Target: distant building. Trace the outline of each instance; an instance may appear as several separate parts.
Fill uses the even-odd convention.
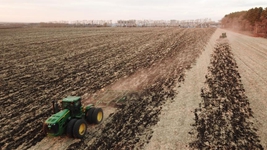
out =
[[[176,27],[180,26],[179,21],[177,20],[170,20],[170,25],[168,25],[172,27]]]
[[[137,20],[118,20],[117,22],[117,26],[120,27],[136,27],[137,26],[136,21]]]
[[[219,23],[213,22],[215,23],[211,23],[210,22],[209,27],[215,28],[217,28],[221,27],[221,23]]]

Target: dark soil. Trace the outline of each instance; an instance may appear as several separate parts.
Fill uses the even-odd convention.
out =
[[[96,127],[87,134],[85,139],[70,146],[69,149],[76,148],[80,149],[89,148],[106,148],[141,147],[144,143],[149,141],[152,132],[149,127],[154,125],[157,122],[161,107],[164,102],[174,96],[173,86],[182,81],[184,70],[190,68],[190,66],[200,54],[209,38],[216,29],[190,29],[168,28],[139,28],[125,29],[119,28],[91,29],[73,29],[67,28],[65,29],[19,29],[1,30],[0,48],[2,51],[0,55],[0,78],[1,76],[0,93],[0,149],[15,149],[19,147],[22,149],[28,149],[40,141],[45,137],[41,130],[43,121],[52,114],[51,103],[52,100],[60,100],[69,95],[82,95],[86,93],[93,93],[115,82],[123,77],[128,77],[140,69],[145,69],[163,63],[164,71],[152,77],[144,89],[135,94],[127,95],[127,102],[114,114],[108,118],[106,122]]]
[[[194,149],[263,149],[256,131],[257,131],[252,122],[253,115],[248,98],[245,94],[245,90],[241,81],[241,77],[237,69],[237,65],[232,53],[231,48],[227,39],[219,39],[211,59],[211,64],[207,71],[209,71],[206,77],[205,87],[201,91],[201,96],[203,100],[195,111],[195,118],[194,131],[189,133],[194,135],[196,140],[190,143],[190,147]]]

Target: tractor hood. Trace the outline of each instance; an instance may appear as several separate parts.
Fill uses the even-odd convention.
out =
[[[59,112],[55,114],[54,114],[46,120],[43,126],[44,131],[49,135],[53,136],[57,136],[63,134],[65,130],[66,124],[67,121],[70,116],[70,111],[68,109],[64,109]]]
[[[63,109],[65,110],[62,110],[59,112],[55,114],[54,114],[45,121],[46,124],[54,124],[58,123],[61,119],[66,117],[66,115],[70,115],[70,111],[67,109]]]

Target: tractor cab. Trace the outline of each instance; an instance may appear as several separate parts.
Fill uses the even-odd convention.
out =
[[[69,110],[72,117],[80,117],[82,116],[81,107],[82,106],[81,103],[81,97],[75,96],[70,96],[68,97],[63,99],[62,102],[62,109],[67,109]]]
[[[222,38],[226,38],[227,37],[226,33],[221,33],[223,34],[219,37]]]

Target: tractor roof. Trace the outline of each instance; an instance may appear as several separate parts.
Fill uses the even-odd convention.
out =
[[[76,96],[68,96],[68,97],[63,99],[63,102],[75,102],[82,99],[80,98],[82,97]]]

